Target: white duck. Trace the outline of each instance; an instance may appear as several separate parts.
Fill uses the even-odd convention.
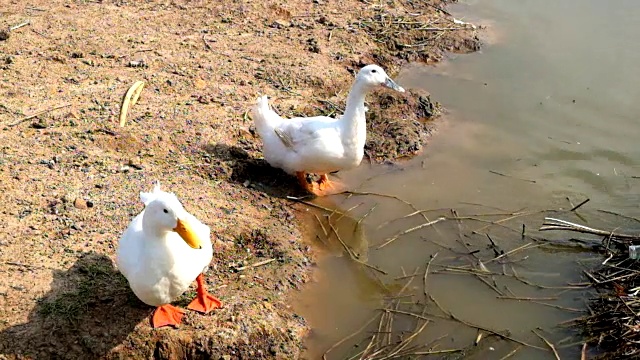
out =
[[[158,181],[151,193],[140,192],[140,197],[145,206],[144,210],[133,219],[119,241],[116,260],[119,270],[127,279],[135,295],[146,304],[157,307],[153,314],[151,325],[155,328],[163,326],[180,324],[185,311],[170,304],[186,291],[194,280],[197,280],[197,296],[187,308],[204,313],[221,306],[221,302],[206,291],[203,273],[212,260],[213,252],[209,228],[185,210],[175,195],[161,190]]]
[[[289,174],[296,174],[301,185],[309,191],[317,195],[327,195],[333,186],[329,180],[327,173],[358,167],[363,157],[366,138],[365,95],[376,87],[384,86],[404,93],[404,89],[391,80],[382,68],[376,65],[367,65],[360,70],[348,96],[345,112],[341,117],[334,118],[324,116],[284,119],[269,108],[267,96],[260,97],[252,112],[257,131],[263,140],[263,154],[266,160],[271,166],[282,169]],[[306,181],[306,173],[315,173],[321,175],[316,187]]]

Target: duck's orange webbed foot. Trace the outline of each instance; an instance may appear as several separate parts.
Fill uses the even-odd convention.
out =
[[[314,189],[313,184],[310,184],[307,180],[306,173],[304,172],[296,172],[296,175],[299,182],[302,187],[306,190],[311,193],[314,193]]]
[[[197,311],[205,314],[209,312],[214,309],[221,307],[222,305],[221,301],[209,293],[206,289],[203,274],[201,274],[196,278],[197,284],[197,295],[195,299],[189,304],[187,308],[191,310]]]
[[[183,315],[185,314],[185,311],[179,308],[173,306],[169,304],[167,304],[157,307],[152,316],[151,324],[153,328],[157,328],[165,326],[172,326],[176,327],[181,323]]]
[[[325,196],[338,193],[344,190],[345,186],[341,183],[336,181],[331,181],[327,174],[322,174],[317,184],[312,191],[316,196]]]

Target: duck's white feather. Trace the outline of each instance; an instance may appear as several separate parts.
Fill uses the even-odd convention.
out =
[[[185,211],[174,194],[161,191],[157,184],[152,193],[140,193],[142,199],[146,206],[156,199],[163,199],[174,204],[184,220],[188,221],[197,234],[201,241],[202,249],[192,249],[176,232],[167,232],[162,235],[154,235],[154,232],[144,228],[143,224],[144,210],[134,218],[122,236],[118,246],[116,262],[120,271],[127,279],[131,288],[138,298],[147,304],[157,306],[170,303],[175,300],[188,289],[190,285],[201,272],[205,271],[212,259],[213,251],[210,236],[210,228]]]
[[[364,154],[364,147],[366,140],[366,127],[364,99],[367,92],[379,85],[392,86],[399,91],[405,91],[391,80],[381,68],[375,65],[369,65],[361,70],[349,94],[344,115],[334,118],[324,116],[284,119],[270,108],[266,96],[261,96],[253,109],[253,116],[257,131],[263,140],[263,155],[268,163],[289,173],[302,172],[323,174],[355,167],[359,165]]]
[[[262,96],[253,112],[257,130],[263,141],[263,153],[266,161],[271,165],[292,174],[298,171],[303,171],[317,173],[328,173],[336,170],[353,167],[359,164],[362,157],[357,150],[353,151],[343,143],[344,128],[339,119],[320,116],[316,117],[284,119],[269,108],[267,97]]]

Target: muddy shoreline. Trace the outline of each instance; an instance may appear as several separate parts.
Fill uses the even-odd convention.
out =
[[[391,1],[382,6],[356,1],[326,1],[274,3],[182,1],[34,1],[28,4],[13,1],[0,10],[0,28],[30,22],[7,33],[0,42],[0,190],[2,194],[0,254],[0,359],[37,358],[145,358],[298,359],[308,324],[288,304],[292,294],[310,280],[315,255],[296,224],[305,215],[305,208],[287,201],[286,196],[301,195],[295,180],[268,166],[260,156],[261,140],[255,136],[248,111],[259,94],[268,94],[276,110],[283,115],[329,114],[340,111],[356,70],[367,63],[379,63],[392,76],[409,61],[438,62],[449,52],[467,52],[479,49],[475,26],[454,23],[443,1],[436,0],[419,5],[406,1]],[[150,329],[147,319],[151,309],[136,299],[113,264],[118,238],[132,217],[142,209],[137,193],[148,190],[156,178],[179,197],[188,210],[211,227],[215,242],[214,260],[206,277],[211,291],[223,301],[225,307],[206,316],[189,313],[180,329]],[[367,156],[373,161],[394,161],[422,151],[432,132],[439,107],[426,93],[411,91],[403,95],[380,91],[369,96]],[[138,79],[147,83],[138,102],[130,111],[126,125],[119,128],[118,119],[123,94]],[[178,303],[185,305],[195,292],[189,291]]]

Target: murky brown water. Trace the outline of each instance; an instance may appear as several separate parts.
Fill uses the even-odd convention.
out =
[[[640,85],[640,52],[635,39],[640,30],[640,7],[632,0],[610,3],[593,0],[581,2],[541,0],[530,1],[484,0],[458,5],[452,10],[467,21],[490,23],[497,42],[484,47],[482,53],[459,56],[436,68],[409,67],[398,77],[402,86],[426,88],[451,111],[424,155],[398,167],[364,165],[340,177],[359,191],[390,195],[411,202],[416,209],[455,209],[463,221],[448,220],[401,235],[384,247],[377,248],[394,235],[443,216],[451,216],[450,210],[439,210],[398,220],[415,210],[397,199],[373,195],[335,196],[314,201],[320,205],[349,211],[349,216],[331,215],[331,221],[348,247],[386,274],[367,268],[350,259],[334,236],[323,246],[324,232],[333,233],[326,216],[319,212],[324,229],[317,225],[317,247],[330,249],[319,265],[318,281],[303,292],[297,307],[314,329],[308,341],[307,357],[314,359],[373,319],[367,327],[330,352],[327,359],[344,359],[359,354],[371,341],[377,348],[410,336],[425,320],[395,311],[392,324],[379,318],[383,306],[407,313],[426,314],[429,322],[411,345],[433,343],[432,350],[467,348],[477,338],[477,327],[486,328],[481,343],[460,353],[432,354],[434,358],[500,359],[524,342],[546,350],[523,345],[511,359],[551,359],[555,358],[533,329],[558,346],[561,356],[579,357],[580,345],[572,345],[571,332],[556,325],[581,314],[570,309],[584,309],[586,289],[565,289],[566,285],[584,282],[582,270],[600,258],[588,252],[546,246],[528,248],[497,261],[487,235],[505,252],[533,242],[519,233],[525,223],[528,235],[563,238],[558,234],[536,232],[546,214],[577,222],[582,220],[568,213],[531,213],[547,209],[571,208],[567,197],[575,204],[589,197],[591,201],[579,211],[592,226],[612,226],[621,219],[605,216],[598,208],[639,217],[640,171]],[[486,330],[508,331],[514,341],[491,338]],[[478,276],[458,268],[481,270],[480,261],[494,276]],[[468,324],[437,317],[443,313],[430,296],[446,311]],[[490,227],[487,222],[507,218],[511,212],[521,216]],[[505,297],[549,298],[537,303]],[[430,265],[425,296],[424,274],[431,257],[437,253]],[[395,355],[411,352],[409,346]]]

